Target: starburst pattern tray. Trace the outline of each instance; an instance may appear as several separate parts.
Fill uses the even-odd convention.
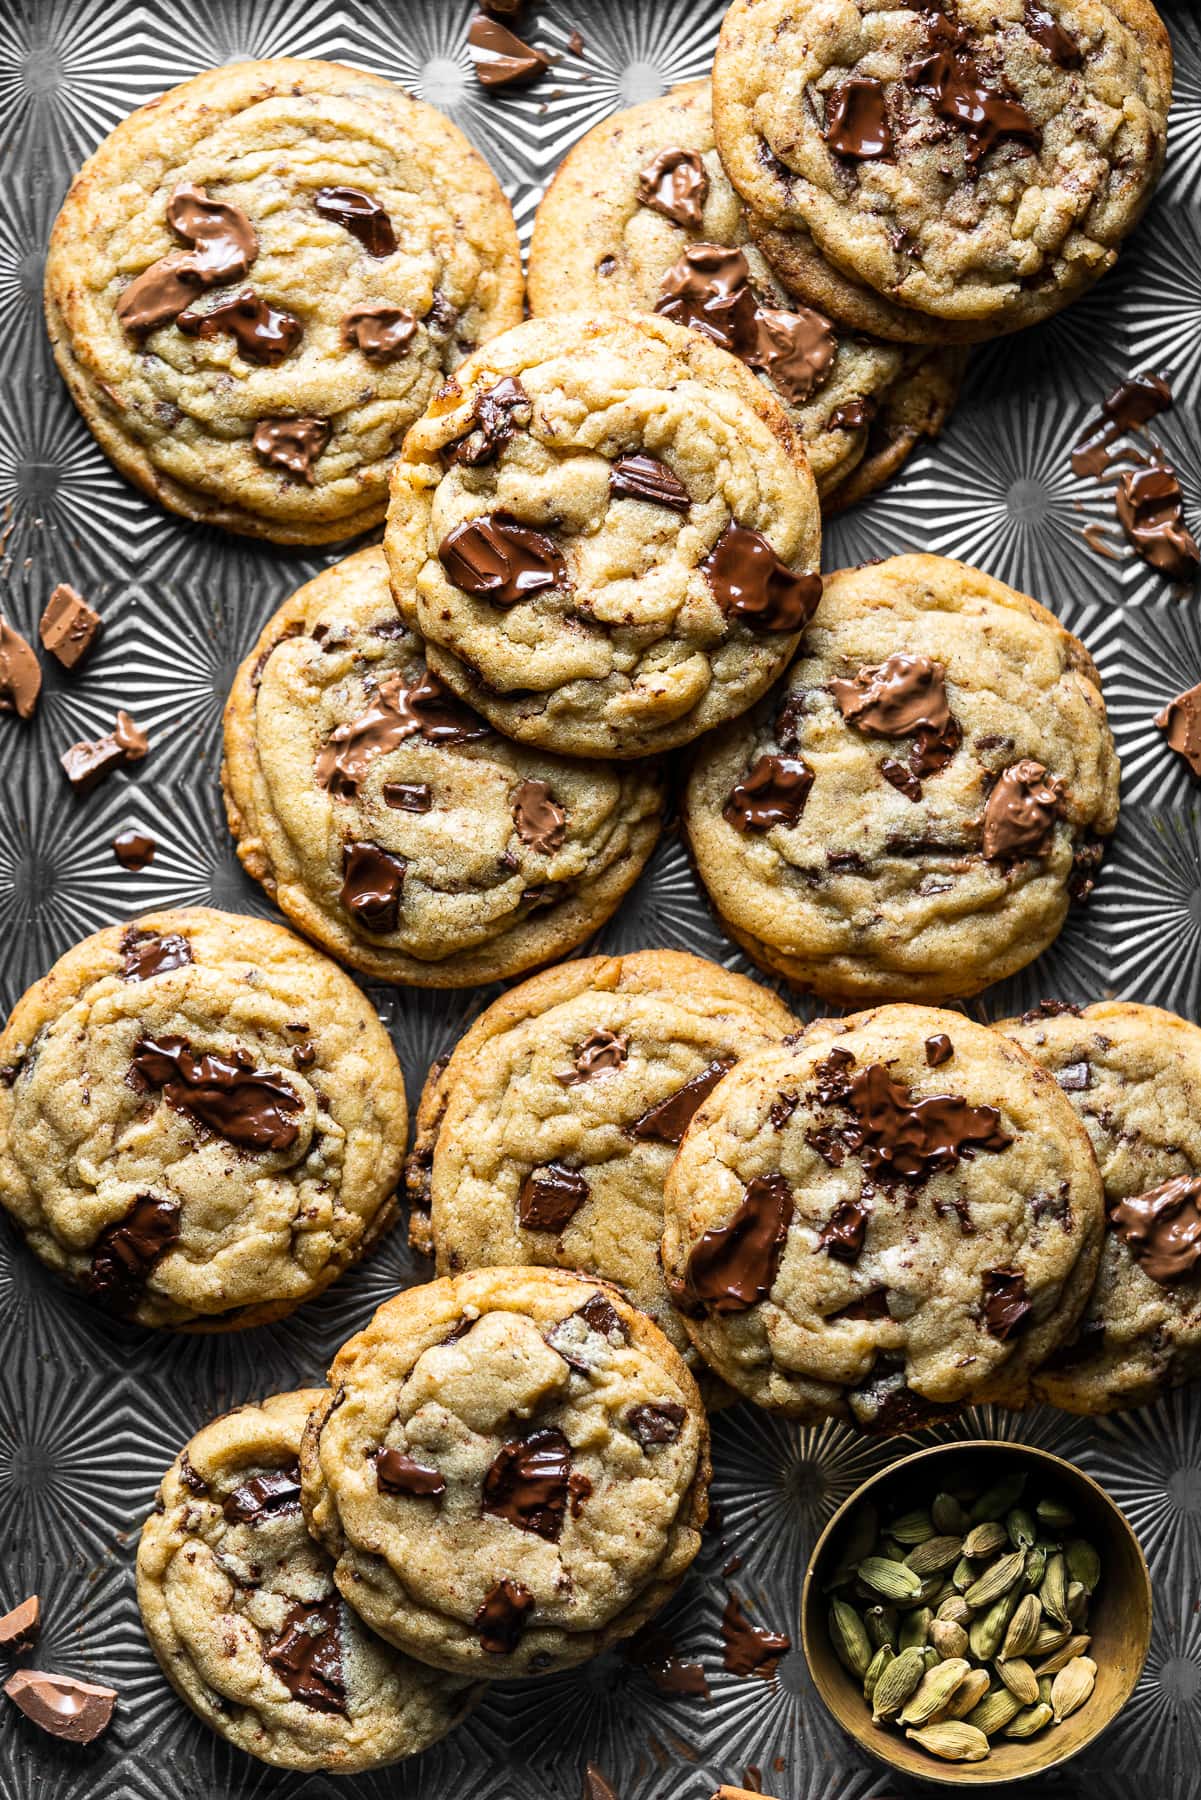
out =
[[[73,581],[104,614],[106,630],[83,678],[50,668],[34,724],[0,715],[0,1004],[5,1008],[80,935],[153,906],[199,903],[264,913],[265,896],[238,871],[219,802],[220,710],[235,669],[270,612],[338,552],[288,553],[183,523],[122,483],[81,424],[54,370],[39,308],[43,246],[74,169],[128,110],[213,63],[287,53],[339,59],[389,76],[450,113],[492,162],[527,236],[542,186],[568,147],[604,114],[707,72],[722,0],[544,0],[526,14],[535,43],[561,56],[536,87],[484,94],[465,52],[468,0],[192,0],[183,10],[120,0],[0,0],[0,495],[5,613],[29,637],[55,582]],[[273,1772],[212,1737],[169,1693],[139,1628],[132,1569],[136,1534],[162,1471],[184,1440],[214,1413],[253,1396],[319,1380],[334,1350],[395,1287],[425,1278],[396,1229],[372,1259],[292,1317],[256,1332],[197,1338],[138,1333],[70,1296],[4,1231],[0,1236],[0,1599],[40,1590],[47,1620],[37,1662],[119,1687],[116,1726],[90,1753],[59,1745],[0,1707],[0,1800],[576,1800],[586,1759],[601,1766],[623,1800],[706,1800],[720,1781],[761,1785],[782,1800],[877,1800],[921,1791],[884,1773],[827,1719],[794,1647],[772,1681],[723,1673],[719,1619],[732,1587],[761,1623],[794,1636],[805,1560],[826,1517],[861,1479],[914,1442],[872,1443],[844,1425],[802,1431],[741,1406],[716,1420],[714,1497],[722,1522],[663,1622],[684,1656],[704,1663],[711,1698],[668,1697],[620,1653],[546,1681],[497,1686],[468,1722],[425,1756],[376,1775],[343,1781]],[[1045,957],[973,1005],[982,1017],[1002,1017],[1047,995],[1080,1002],[1115,993],[1201,1017],[1201,796],[1151,721],[1166,699],[1201,678],[1201,612],[1138,559],[1098,556],[1082,529],[1113,518],[1106,491],[1071,474],[1068,451],[1105,392],[1126,373],[1149,366],[1169,374],[1177,405],[1155,427],[1182,478],[1194,531],[1201,522],[1201,20],[1195,0],[1161,0],[1175,38],[1177,79],[1168,170],[1147,218],[1109,279],[1051,324],[977,353],[950,429],[886,492],[831,525],[824,550],[827,568],[916,547],[958,556],[1042,599],[1085,641],[1099,664],[1123,765],[1122,819],[1097,892]],[[1156,1613],[1150,1663],[1117,1726],[1059,1776],[1022,1792],[1068,1800],[1192,1800],[1201,1793],[1201,1389],[1139,1411],[1096,1422],[979,1408],[935,1434],[1016,1436],[1077,1460],[1117,1497],[1140,1534],[1155,1579]],[[596,949],[678,946],[744,968],[714,924],[677,841],[670,834]],[[371,994],[393,1034],[414,1100],[426,1068],[496,991],[444,994],[381,988]],[[66,789],[55,759],[63,745],[104,731],[122,704],[151,732],[152,756],[83,799]],[[110,852],[114,833],[133,826],[153,834],[159,855],[144,874],[123,873]]]

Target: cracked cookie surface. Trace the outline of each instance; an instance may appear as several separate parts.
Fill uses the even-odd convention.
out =
[[[211,70],[138,110],[114,130],[76,178],[52,234],[46,281],[47,318],[58,365],[85,420],[119,469],[163,504],[189,517],[283,542],[314,543],[350,536],[380,522],[385,511],[388,468],[406,431],[456,364],[479,343],[522,317],[520,253],[510,210],[491,170],[450,121],[383,78],[328,62],[281,58]]]
[[[500,1678],[566,1668],[635,1630],[665,1602],[696,1554],[707,1509],[708,1429],[696,1386],[681,1358],[655,1326],[608,1285],[551,1269],[488,1269],[408,1290],[383,1305],[365,1330],[343,1347],[330,1370],[332,1398],[310,1419],[301,1453],[303,1502],[309,1527],[334,1557],[338,1588],[371,1627],[401,1648],[439,1668]]]
[[[368,1250],[393,1217],[408,1128],[403,1077],[389,1039],[368,999],[336,965],[275,923],[200,909],[159,912],[103,931],[75,946],[18,1003],[0,1038],[0,1200],[38,1256],[113,1312],[144,1325],[239,1328],[278,1318],[321,1290]]]
[[[1035,1378],[1035,1397],[1073,1412],[1092,1414],[1150,1402],[1163,1390],[1197,1376],[1201,1361],[1201,1028],[1154,1006],[1104,1001],[1080,1010],[1052,1005],[998,1026],[1055,1078],[1090,1134],[1104,1181],[1108,1223],[1097,1281],[1076,1334]]]
[[[990,322],[1001,331],[1027,325],[1055,311],[1106,271],[1145,205],[1162,167],[1171,90],[1171,53],[1165,27],[1145,0],[954,0],[912,8],[889,0],[815,0],[799,9],[788,0],[735,0],[723,23],[713,74],[716,139],[730,178],[757,215],[783,233],[798,227],[833,266],[886,298],[940,320]]]
[[[663,1181],[689,1118],[733,1061],[798,1029],[797,1021],[775,995],[751,980],[688,954],[646,950],[626,956],[584,959],[543,973],[501,997],[474,1022],[444,1066],[434,1065],[419,1109],[416,1148],[410,1160],[411,1233],[418,1248],[435,1253],[439,1275],[494,1264],[557,1266],[598,1275],[620,1286],[683,1353],[692,1354],[685,1327],[670,1302],[659,1261]]]
[[[382,549],[373,546],[333,566],[300,589],[269,622],[238,672],[226,711],[224,777],[229,817],[242,861],[299,927],[348,964],[378,979],[429,986],[458,986],[503,978],[570,951],[609,917],[644,865],[659,833],[662,784],[657,772],[638,765],[608,771],[514,744],[491,729],[430,674],[422,641],[396,618]]]
[[[841,1020],[818,1020],[796,1044],[754,1053],[723,1078],[694,1117],[667,1178],[663,1266],[700,1352],[723,1379],[758,1404],[808,1418],[851,1417],[868,1428],[905,1431],[974,1400],[1024,1401],[1033,1369],[1068,1336],[1087,1298],[1100,1254],[1104,1215],[1101,1182],[1087,1134],[1055,1082],[1004,1038],[962,1016],[928,1007],[888,1006]]]
[[[328,1396],[320,1388],[276,1395],[236,1409],[202,1428],[167,1471],[141,1535],[137,1560],[137,1597],[148,1639],[171,1685],[207,1725],[229,1743],[277,1767],[347,1774],[376,1768],[416,1753],[438,1740],[466,1711],[474,1694],[467,1683],[408,1658],[367,1630],[337,1594],[330,1559],[306,1530],[301,1510],[298,1459],[305,1421]]]
[[[909,350],[835,329],[825,317],[794,305],[751,240],[741,200],[725,175],[715,150],[708,82],[697,82],[611,116],[593,128],[565,157],[538,209],[531,246],[528,282],[531,310],[537,315],[567,312],[670,310],[680,282],[678,271],[714,245],[742,255],[753,300],[732,310],[716,285],[744,272],[741,265],[718,266],[707,287],[698,280],[681,318],[745,357],[762,357],[764,318],[793,352],[782,364],[778,356],[759,369],[802,437],[826,513],[851,503],[884,484],[923,436],[937,436],[953,403],[964,359],[959,351]]]
[[[969,995],[1024,966],[1054,939],[1073,899],[1089,892],[1117,816],[1118,766],[1096,670],[1084,647],[1041,605],[974,569],[939,556],[909,555],[827,576],[821,608],[781,691],[698,748],[682,815],[701,877],[726,928],[758,961],[831,999],[932,999]]]
[[[386,543],[396,606],[427,643],[431,668],[506,735],[570,755],[629,758],[677,746],[750,705],[784,666],[820,596],[818,502],[804,448],[778,403],[744,364],[690,329],[653,315],[590,319],[573,314],[527,321],[472,356],[410,433],[392,476]]]

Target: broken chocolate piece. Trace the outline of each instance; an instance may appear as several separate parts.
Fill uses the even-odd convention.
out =
[[[103,1733],[110,1723],[117,1698],[116,1690],[67,1676],[43,1671],[23,1669],[13,1674],[4,1684],[4,1692],[27,1718],[54,1737],[73,1744],[90,1744]]]
[[[760,756],[729,794],[722,809],[724,819],[741,833],[761,832],[779,825],[789,830],[798,824],[814,780],[814,772],[803,758],[766,754]]]
[[[482,1511],[553,1543],[560,1540],[568,1498],[572,1448],[563,1432],[555,1428],[544,1428],[504,1444],[484,1476]]]
[[[733,1065],[734,1058],[720,1058],[707,1065],[700,1073],[670,1095],[650,1108],[628,1128],[631,1136],[638,1140],[652,1140],[678,1145],[704,1100]]]
[[[294,1699],[320,1712],[346,1713],[346,1693],[340,1630],[341,1603],[337,1595],[318,1603],[300,1601],[289,1610],[282,1633],[264,1652],[264,1661],[276,1672]]]
[[[146,1088],[160,1088],[168,1106],[195,1119],[242,1149],[281,1152],[289,1150],[299,1137],[304,1102],[291,1085],[273,1070],[256,1068],[252,1056],[238,1047],[228,1053],[210,1052],[195,1054],[186,1038],[166,1034],[136,1043],[131,1068]]]
[[[1144,561],[1173,580],[1191,584],[1201,566],[1201,551],[1184,521],[1182,490],[1175,470],[1159,460],[1149,466],[1121,473],[1115,496],[1115,509],[1127,539]]]
[[[938,1033],[925,1040],[925,1056],[928,1066],[933,1067],[941,1066],[953,1056],[953,1043],[946,1033]]]
[[[1024,758],[1005,769],[996,782],[985,806],[982,836],[983,855],[988,860],[1016,860],[1043,855],[1052,847],[1056,822],[1064,815],[1065,788],[1061,778],[1050,774],[1042,764],[1031,758]]]
[[[400,903],[408,865],[404,859],[371,842],[357,841],[343,845],[343,881],[339,893],[340,901],[364,931],[381,935],[395,931],[398,923]]]
[[[170,252],[132,279],[116,303],[117,317],[126,330],[139,336],[175,319],[202,290],[244,277],[258,254],[258,239],[249,218],[237,207],[211,200],[203,188],[183,183],[174,190],[167,204],[167,221],[172,230],[190,249]]]
[[[286,474],[311,486],[316,482],[314,465],[329,441],[332,428],[328,420],[313,417],[277,418],[261,418],[255,425],[252,442],[255,453],[266,466],[280,469]]]
[[[292,1464],[288,1468],[253,1477],[230,1493],[223,1503],[223,1515],[229,1523],[259,1524],[265,1519],[298,1514],[301,1506],[300,1474],[298,1465]]]
[[[632,1408],[626,1416],[625,1423],[644,1451],[656,1446],[677,1441],[687,1415],[685,1407],[675,1402],[656,1405],[645,1404]]]
[[[680,513],[686,513],[691,505],[687,489],[666,464],[644,452],[625,453],[612,464],[610,474],[610,493],[616,497],[625,497],[663,506]]]
[[[100,615],[90,607],[80,594],[67,583],[59,583],[50,595],[39,624],[39,635],[43,648],[55,657],[62,666],[69,670],[78,666],[93,645],[101,626]]]
[[[500,512],[467,520],[455,527],[439,544],[438,555],[449,581],[462,591],[503,606],[514,606],[543,590],[562,586],[567,580],[566,562],[553,539],[543,532],[524,525],[507,513]]]
[[[10,1655],[18,1655],[29,1649],[37,1637],[40,1627],[40,1599],[36,1594],[24,1600],[0,1618],[0,1649]]]
[[[800,631],[813,615],[821,596],[822,582],[819,574],[795,574],[777,555],[768,540],[758,532],[729,523],[700,567],[721,609],[754,630],[787,633]]]
[[[686,1289],[689,1295],[720,1315],[743,1311],[767,1299],[778,1272],[795,1207],[791,1185],[782,1173],[756,1177],[744,1188],[744,1198],[727,1225],[707,1230],[693,1247],[687,1260]]]
[[[589,1197],[588,1183],[582,1173],[555,1162],[534,1168],[523,1180],[519,1193],[517,1211],[519,1223],[525,1230],[560,1232]]]
[[[408,738],[419,733],[426,742],[438,744],[474,741],[489,735],[489,726],[456,698],[428,668],[414,685],[406,687],[400,673],[385,677],[366,712],[334,730],[316,756],[314,770],[317,783],[340,798],[354,798],[374,758],[395,749]]]
[[[1201,776],[1201,683],[1184,691],[1171,701],[1154,719],[1155,726],[1163,732],[1170,748],[1182,757],[1195,775]]]
[[[35,711],[42,684],[41,669],[35,653],[25,639],[2,619],[0,619],[0,712],[15,712],[21,719],[29,719]]]
[[[527,426],[532,416],[532,404],[519,378],[505,377],[475,394],[471,412],[473,425],[471,429],[445,446],[441,452],[444,462],[450,465],[460,464],[475,467],[492,462],[519,429]]]
[[[1006,1341],[1027,1328],[1031,1322],[1032,1304],[1027,1298],[1024,1274],[1019,1270],[1003,1268],[986,1272],[983,1277],[983,1309],[986,1326],[990,1334],[1002,1341]]]
[[[548,783],[536,780],[526,780],[520,783],[514,794],[512,814],[519,839],[525,845],[544,855],[551,855],[561,848],[566,834],[567,812],[553,797]]]
[[[438,1469],[422,1464],[395,1448],[383,1447],[374,1452],[377,1488],[384,1493],[417,1497],[427,1497],[440,1501],[445,1494],[447,1483]]]
[[[131,872],[138,872],[146,868],[154,859],[158,847],[152,837],[132,829],[121,833],[112,841],[113,854],[122,867]]]
[[[962,740],[962,732],[949,710],[943,665],[923,656],[897,652],[880,665],[860,668],[853,678],[830,681],[830,690],[844,719],[869,735],[888,737],[913,736],[908,769],[916,781],[939,772],[950,761]],[[920,785],[915,795],[902,780],[896,764],[883,764],[880,772],[910,798],[921,798]]]
[[[485,88],[527,84],[542,75],[549,66],[549,57],[526,43],[503,25],[481,13],[472,19],[468,29],[467,45],[478,79]]]

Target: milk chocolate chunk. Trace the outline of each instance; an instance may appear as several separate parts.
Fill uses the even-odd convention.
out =
[[[986,1272],[983,1277],[983,1314],[986,1327],[990,1334],[1002,1341],[1006,1341],[1027,1328],[1031,1322],[1032,1305],[1026,1296],[1025,1278],[1022,1272],[1014,1269],[1002,1268]]]
[[[1184,758],[1194,775],[1201,776],[1201,683],[1177,695],[1154,719],[1155,726],[1164,733],[1170,748]]]
[[[441,454],[448,465],[461,464],[474,467],[492,462],[519,429],[529,425],[532,415],[532,404],[520,380],[515,377],[504,377],[491,386],[476,393],[472,407],[473,428],[444,447]]]
[[[512,814],[519,839],[525,845],[544,855],[552,854],[561,848],[566,834],[567,812],[554,798],[547,783],[536,780],[526,780],[520,783],[514,794]]]
[[[937,1067],[947,1062],[953,1056],[953,1043],[946,1033],[938,1033],[925,1040],[925,1055],[928,1066]]]
[[[734,1057],[715,1059],[698,1074],[662,1101],[651,1107],[629,1127],[630,1135],[636,1139],[678,1144],[705,1099],[733,1064]]]
[[[321,187],[314,199],[314,206],[320,216],[342,226],[362,244],[373,257],[380,258],[391,255],[397,248],[397,240],[389,214],[378,200],[361,190],[350,186]]]
[[[477,77],[483,86],[490,88],[527,84],[541,75],[549,67],[549,57],[526,43],[503,25],[481,13],[473,18],[468,29],[467,44]]]
[[[29,1648],[37,1637],[40,1627],[40,1598],[35,1594],[20,1603],[0,1618],[0,1648],[11,1655],[20,1654]]]
[[[661,461],[645,453],[635,452],[622,455],[612,465],[610,475],[610,493],[615,497],[625,497],[663,506],[682,514],[688,511],[690,504],[688,491],[676,475]]]
[[[304,1108],[302,1098],[285,1079],[271,1070],[256,1068],[252,1057],[239,1047],[227,1053],[213,1052],[195,1053],[186,1038],[167,1034],[140,1040],[133,1050],[132,1069],[147,1089],[161,1089],[164,1099],[173,1110],[191,1115],[210,1130],[243,1149],[282,1152],[291,1148],[298,1138]]]
[[[723,1665],[727,1672],[739,1675],[754,1674],[766,1679],[771,1678],[781,1657],[791,1649],[791,1638],[753,1625],[746,1616],[738,1596],[731,1592],[724,1610],[721,1626],[723,1642]]]
[[[523,1180],[518,1196],[517,1211],[519,1222],[525,1230],[560,1232],[589,1197],[588,1183],[582,1173],[555,1162],[534,1168]]]
[[[186,251],[173,251],[149,266],[126,287],[116,305],[117,318],[129,332],[142,335],[176,318],[202,290],[244,277],[258,254],[258,239],[250,221],[240,208],[210,199],[204,188],[183,183],[174,190],[166,206],[169,228],[190,248]]]
[[[776,1278],[794,1211],[792,1187],[782,1173],[756,1177],[744,1189],[744,1198],[727,1225],[707,1230],[689,1253],[685,1285],[691,1296],[719,1315],[745,1311],[766,1299]]]
[[[179,314],[176,322],[179,329],[191,337],[210,339],[224,332],[232,336],[243,359],[261,366],[275,367],[282,363],[303,338],[303,327],[299,319],[261,299],[252,288],[247,288],[203,311],[189,309]]]
[[[376,934],[386,934],[396,930],[407,864],[404,859],[371,842],[357,841],[343,845],[343,882],[338,894],[342,904],[364,930]]]
[[[92,609],[78,592],[67,583],[59,583],[51,593],[39,622],[39,635],[42,646],[67,670],[77,667],[93,645],[101,625],[100,615]]]
[[[1201,1261],[1201,1176],[1178,1176],[1144,1193],[1108,1205],[1109,1223],[1125,1242],[1144,1273],[1155,1282],[1165,1286],[1191,1275]]]
[[[677,1403],[666,1403],[657,1405],[645,1404],[634,1407],[627,1413],[625,1421],[627,1427],[644,1450],[676,1441],[679,1437],[687,1415],[685,1407]]]
[[[848,1264],[856,1262],[864,1246],[868,1214],[867,1210],[860,1201],[848,1200],[838,1205],[819,1234],[818,1244],[829,1256]]]
[[[432,790],[428,784],[408,784],[392,782],[383,784],[381,790],[385,805],[392,809],[420,815],[428,813],[432,807]]]
[[[819,574],[795,574],[778,556],[767,539],[757,532],[730,522],[700,566],[722,611],[757,631],[788,633],[800,631],[812,616],[821,597],[822,583]]]
[[[525,1628],[527,1616],[534,1606],[534,1596],[520,1583],[506,1578],[501,1579],[489,1592],[475,1616],[474,1622],[482,1649],[489,1654],[509,1654],[515,1650]]]
[[[1067,70],[1078,68],[1084,59],[1078,42],[1048,11],[1033,0],[1026,0],[1023,23],[1027,32],[1050,56],[1057,65]]]
[[[140,1299],[155,1263],[180,1237],[180,1205],[148,1194],[138,1196],[124,1217],[102,1229],[93,1246],[91,1266],[84,1284],[90,1295],[119,1312],[133,1311]]]
[[[177,933],[162,934],[141,931],[131,926],[124,934],[121,944],[123,954],[122,975],[126,981],[143,981],[189,964],[193,961],[188,941]]]
[[[544,1428],[504,1444],[484,1476],[482,1511],[549,1542],[559,1542],[569,1495],[572,1453],[569,1441],[558,1428]]]
[[[574,1086],[591,1080],[604,1073],[619,1070],[626,1062],[628,1050],[628,1035],[614,1033],[606,1029],[597,1029],[590,1034],[577,1049],[571,1069],[555,1073],[555,1078],[563,1087]]]
[[[441,542],[437,552],[448,579],[461,590],[503,606],[513,606],[544,590],[559,587],[566,581],[566,564],[554,540],[543,532],[524,525],[507,513],[500,512],[461,522]]]
[[[35,711],[42,684],[41,669],[34,651],[25,639],[2,619],[0,619],[0,712],[15,712],[21,719],[29,719]]]
[[[982,840],[983,855],[988,860],[1005,860],[1041,856],[1051,848],[1056,822],[1063,816],[1065,791],[1063,781],[1048,772],[1042,764],[1031,758],[1024,758],[1004,769],[990,793],[984,812]]]
[[[132,829],[119,834],[112,842],[113,855],[123,868],[132,872],[138,872],[146,868],[154,859],[157,848],[155,840],[148,835]]]
[[[29,1719],[52,1736],[72,1744],[89,1745],[104,1732],[110,1723],[117,1698],[116,1689],[49,1672],[23,1669],[14,1673],[4,1684],[4,1692]]]
[[[1201,565],[1201,550],[1184,522],[1182,490],[1174,469],[1159,461],[1146,467],[1122,472],[1114,499],[1117,515],[1127,539],[1143,560],[1161,573],[1178,582],[1192,583]]]
[[[337,1595],[318,1603],[300,1601],[289,1610],[282,1633],[265,1651],[264,1660],[280,1678],[294,1699],[316,1711],[341,1714],[346,1712],[346,1693],[340,1630],[341,1603]]]
[[[813,771],[803,759],[765,753],[760,756],[741,780],[735,784],[723,806],[723,818],[741,833],[762,832],[776,826],[792,828],[799,822],[814,780]]]
[[[802,406],[823,383],[837,353],[837,338],[831,322],[816,310],[798,305],[793,311],[759,305],[757,313],[755,345],[743,356],[750,366],[768,374],[783,397],[793,405]]]
[[[823,135],[831,150],[837,155],[856,160],[891,158],[893,145],[883,85],[873,78],[852,78],[832,89],[826,97],[826,109]]]
[[[636,192],[639,203],[659,213],[673,223],[688,229],[699,229],[702,221],[702,209],[709,190],[709,178],[701,157],[696,151],[670,146],[663,150],[642,168],[638,175]]]
[[[830,690],[844,719],[868,735],[887,737],[914,737],[909,756],[909,772],[916,782],[940,771],[950,761],[962,740],[962,731],[950,711],[943,665],[926,657],[901,652],[893,654],[881,665],[861,667],[854,677],[830,681]],[[909,797],[915,797],[899,776],[881,765],[882,774]]]
[[[311,486],[315,484],[314,465],[329,441],[332,428],[327,420],[311,417],[283,418],[261,418],[255,426],[252,440],[254,451],[264,465],[282,470],[286,474]]]
[[[389,1494],[431,1498],[440,1501],[446,1492],[446,1480],[439,1470],[421,1463],[395,1448],[385,1447],[375,1451],[376,1484],[379,1491]]]
[[[267,1519],[299,1513],[301,1504],[300,1475],[298,1465],[292,1464],[288,1468],[253,1477],[230,1493],[223,1503],[223,1514],[227,1522],[257,1524]]]
[[[1023,104],[997,87],[990,86],[971,56],[962,50],[939,50],[908,72],[907,80],[914,90],[932,99],[935,114],[959,127],[964,134],[966,160],[971,168],[1002,142],[1015,142],[1032,151],[1040,147],[1041,135]]]
[[[354,798],[375,757],[392,751],[418,732],[427,743],[442,744],[472,741],[488,735],[489,726],[453,695],[428,668],[413,685],[406,686],[403,676],[397,673],[384,678],[368,708],[355,719],[334,729],[318,753],[313,768],[318,784],[340,798]]]
[[[341,338],[346,347],[358,349],[368,362],[378,366],[385,366],[397,360],[406,352],[416,333],[418,321],[410,310],[384,302],[361,302],[348,309],[341,321]]]

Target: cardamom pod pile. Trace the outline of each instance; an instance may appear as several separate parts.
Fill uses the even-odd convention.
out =
[[[992,1738],[1029,1739],[1079,1710],[1093,1692],[1097,1666],[1089,1654],[1088,1608],[1102,1571],[1094,1546],[1076,1535],[1073,1513],[1052,1496],[1025,1503],[1026,1475],[1016,1472],[984,1490],[955,1488],[937,1493],[928,1508],[913,1509],[881,1521],[875,1507],[866,1504],[853,1520],[842,1559],[830,1582],[829,1636],[841,1663],[862,1686],[874,1722],[892,1724],[931,1755],[953,1762],[980,1762],[989,1756]]]

